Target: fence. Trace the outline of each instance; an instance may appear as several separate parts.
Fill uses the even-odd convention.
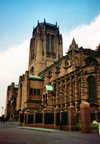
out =
[[[61,112],[62,121],[61,122],[62,125],[68,125],[68,113],[66,112]],[[57,113],[57,126],[61,125],[60,124],[60,113]]]
[[[98,119],[100,122],[100,112],[98,112]]]
[[[24,121],[24,114],[21,114],[20,117],[20,123],[23,123]]]
[[[34,120],[34,114],[29,114],[28,117],[28,124],[33,124]]]
[[[37,113],[36,116],[36,123],[42,123],[42,113]]]
[[[54,124],[54,113],[45,113],[45,124]]]
[[[91,118],[91,122],[93,122],[93,120],[96,120],[95,113],[92,113],[90,114]]]

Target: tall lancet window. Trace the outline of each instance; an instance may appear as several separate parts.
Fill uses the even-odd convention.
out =
[[[21,107],[22,97],[22,83],[20,86],[20,94],[19,103],[19,107]]]
[[[51,50],[53,53],[54,49],[54,36],[52,34],[51,39]]]
[[[89,76],[87,80],[88,81],[89,93],[89,98],[92,99],[96,99],[97,98],[96,93],[96,85],[94,76]]]
[[[49,50],[49,35],[48,33],[46,40],[46,47],[48,53]]]

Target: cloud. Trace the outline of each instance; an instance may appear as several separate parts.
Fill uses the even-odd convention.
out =
[[[7,86],[11,84],[11,82],[15,82],[15,84],[18,84],[19,76],[23,74],[27,69],[28,71],[28,65],[29,49],[29,40],[27,40],[23,42],[24,43],[20,45],[16,45],[11,47],[6,51],[3,53],[0,52],[0,107],[1,105],[0,110],[0,116],[2,113],[2,106],[5,107],[6,99]]]
[[[83,46],[83,48],[88,48],[90,47],[92,49],[96,49],[96,45],[97,47],[100,42],[100,15],[97,17],[96,17],[94,21],[92,21],[90,25],[86,25],[88,24],[84,25],[84,24],[79,26],[74,29],[68,34],[64,33],[66,34],[63,34],[63,44],[64,48],[63,50],[65,55],[65,51],[66,53],[68,49],[70,44],[71,44],[73,37],[75,38],[76,42],[80,48],[80,46]]]
[[[1,44],[2,44],[1,40],[0,43]]]

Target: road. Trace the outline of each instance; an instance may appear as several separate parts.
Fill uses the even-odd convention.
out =
[[[32,129],[32,130],[19,127],[17,122],[10,123],[6,122],[5,124],[1,124],[0,122],[0,144],[100,144],[100,136],[98,134],[98,130],[93,130],[92,133],[88,134],[84,134],[80,132],[82,131],[75,132],[61,131],[49,131],[51,130],[45,131],[45,129],[40,131],[41,130],[36,130]]]

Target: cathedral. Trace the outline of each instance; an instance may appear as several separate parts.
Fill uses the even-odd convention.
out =
[[[16,86],[13,82],[7,88],[6,104],[5,117],[8,121],[13,119],[18,120],[20,113],[33,113],[36,111],[41,112],[45,109],[50,112],[56,109],[61,110],[61,112],[67,112],[69,106],[74,106],[76,114],[78,114],[80,110],[80,103],[84,100],[90,104],[90,109],[91,113],[100,113],[100,43],[95,50],[88,48],[79,47],[74,38],[73,39],[65,56],[63,56],[63,40],[62,35],[59,30],[59,26],[52,24],[48,23],[44,20],[43,24],[38,22],[37,27],[33,28],[32,37],[30,41],[29,56],[29,61],[28,70],[23,75],[19,76],[19,82]]]

